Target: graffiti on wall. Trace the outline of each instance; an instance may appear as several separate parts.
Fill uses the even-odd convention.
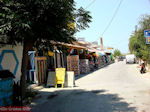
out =
[[[14,50],[3,50],[1,54],[0,55],[0,70],[7,69],[11,69],[11,67],[6,66],[5,62],[7,61],[5,57],[9,55],[10,58],[11,56],[11,60],[14,60],[14,64],[13,67],[14,65],[12,72],[15,76],[16,74],[18,69],[19,63],[19,61]]]
[[[21,46],[16,46],[14,47],[10,46],[6,46],[0,49],[0,70],[8,70],[14,74],[16,78],[15,79],[16,81],[20,80],[21,72],[21,67],[22,57],[22,53],[23,47]]]

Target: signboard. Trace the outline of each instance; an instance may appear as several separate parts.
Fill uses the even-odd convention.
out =
[[[79,56],[77,55],[73,55],[71,56],[67,56],[67,71],[74,71],[75,73],[75,75],[79,75],[80,74],[79,61]]]
[[[144,30],[144,36],[146,37],[150,37],[150,29],[146,29],[148,30]]]
[[[114,48],[109,47],[106,49],[111,50]]]
[[[150,29],[146,29],[148,30],[144,30],[144,36],[146,39],[146,44],[150,44]]]
[[[150,37],[146,37],[146,44],[150,44]]]

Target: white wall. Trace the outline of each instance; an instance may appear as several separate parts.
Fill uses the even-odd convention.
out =
[[[23,50],[23,46],[21,45],[14,46],[12,47],[11,45],[7,45],[7,46],[0,48],[0,70],[6,70],[6,69],[11,71],[13,74],[14,72],[15,78],[14,80],[16,81],[20,80],[21,72],[22,55]]]

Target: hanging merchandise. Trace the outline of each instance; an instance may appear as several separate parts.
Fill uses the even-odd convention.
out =
[[[54,56],[54,53],[52,51],[48,51],[48,55],[50,56]]]
[[[88,54],[86,55],[87,59],[90,59],[92,57],[90,56],[92,55]]]
[[[79,52],[79,54],[82,54],[83,53],[83,49],[82,48]]]
[[[95,53],[93,53],[93,56],[97,57],[99,56]]]
[[[71,54],[72,54],[74,50],[75,49],[71,48],[69,50],[68,48],[68,53]]]
[[[87,50],[84,51],[86,52],[84,53],[89,54],[89,51]]]

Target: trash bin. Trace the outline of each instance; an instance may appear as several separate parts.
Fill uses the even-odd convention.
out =
[[[58,87],[58,84],[62,86],[60,87],[64,87],[65,78],[66,70],[65,68],[56,68],[56,83],[55,87]]]
[[[1,70],[0,73],[0,106],[11,106],[13,103],[12,98],[13,100],[13,80],[14,76],[10,71],[6,70]]]
[[[64,83],[65,87],[74,87],[75,85],[74,71],[67,71],[66,74],[65,81],[65,85]]]

